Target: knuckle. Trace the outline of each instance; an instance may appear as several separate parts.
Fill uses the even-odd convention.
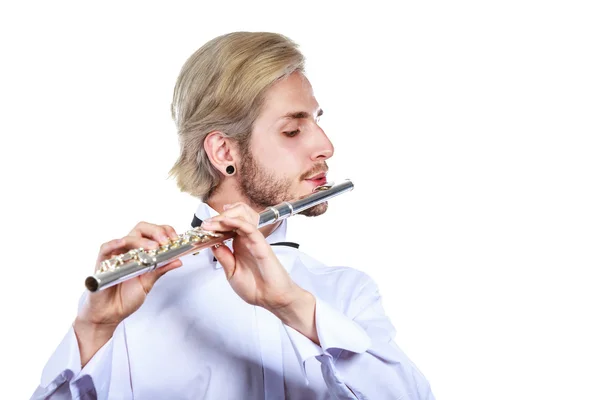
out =
[[[151,236],[158,234],[164,234],[165,230],[164,226],[159,225],[150,223],[145,221],[140,221],[136,226],[131,233],[132,236],[140,236],[144,237]]]
[[[172,236],[176,233],[174,228],[168,225],[161,225],[161,228],[166,232],[168,236]]]
[[[127,236],[122,239],[123,246],[128,249],[129,249],[135,246],[135,245],[137,238],[136,236]]]
[[[139,221],[129,233],[129,236],[140,236],[146,228],[148,224],[148,223],[144,221]]]
[[[126,238],[127,240],[127,247],[131,249],[139,248],[144,247],[145,242],[146,244],[146,239],[142,237],[131,236]]]
[[[254,214],[255,214],[253,210],[251,209],[247,209],[245,215],[245,221],[250,222],[251,222],[255,219]]]
[[[119,240],[120,239],[116,239],[103,243],[100,247],[100,251],[103,252],[104,252],[110,249],[116,245]]]

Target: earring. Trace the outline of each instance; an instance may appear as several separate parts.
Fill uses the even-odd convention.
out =
[[[226,168],[226,170],[227,174],[232,175],[235,171],[235,169],[233,165],[228,165]]]

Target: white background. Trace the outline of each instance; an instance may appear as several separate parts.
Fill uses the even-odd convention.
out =
[[[323,124],[337,150],[329,165],[332,180],[353,179],[356,190],[331,201],[329,213],[318,219],[293,218],[292,226],[305,234],[301,244],[306,252],[330,264],[352,266],[370,274],[379,283],[386,310],[397,329],[397,343],[426,375],[438,399],[600,399],[600,345],[598,272],[600,239],[600,112],[600,16],[592,1],[469,1],[461,0],[390,3],[246,2],[209,5],[198,2],[15,2],[0,8],[1,72],[2,273],[1,278],[0,399],[27,399],[37,386],[43,366],[73,321],[85,276],[92,271],[99,244],[125,234],[139,220],[171,224],[180,232],[187,228],[198,201],[180,193],[167,174],[179,151],[169,108],[176,76],[188,56],[212,37],[235,30],[277,31],[298,41],[307,58],[307,72],[324,112]]]

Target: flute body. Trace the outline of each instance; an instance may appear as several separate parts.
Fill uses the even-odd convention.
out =
[[[198,227],[181,234],[178,238],[154,250],[134,249],[120,255],[115,256],[102,262],[95,274],[86,278],[85,283],[86,288],[92,292],[102,290],[165,265],[188,254],[197,252],[232,239],[236,234],[232,232],[219,232],[207,231]],[[326,201],[345,192],[350,191],[354,188],[352,181],[346,180],[338,184],[329,183],[318,187],[310,194],[298,200],[285,202],[269,207],[259,214],[258,228],[280,221]]]

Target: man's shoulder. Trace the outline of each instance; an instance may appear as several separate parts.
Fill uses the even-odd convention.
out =
[[[378,291],[377,286],[372,278],[365,272],[349,266],[341,266],[337,265],[333,266],[327,265],[303,253],[300,255],[300,260],[304,268],[302,272],[298,271],[299,274],[304,275],[300,280],[309,284],[310,288],[315,291],[313,294],[317,295],[333,304],[337,304],[344,309],[348,307],[348,301],[366,296],[369,297],[376,296]]]
[[[368,281],[372,281],[371,277],[365,272],[350,266],[332,265],[328,265],[304,253],[300,252],[300,258],[303,264],[312,274],[326,276],[331,276],[337,279],[341,277],[354,280],[367,282]]]

